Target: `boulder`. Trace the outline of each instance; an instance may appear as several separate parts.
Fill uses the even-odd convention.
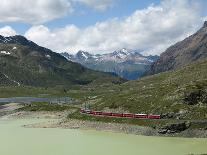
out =
[[[162,127],[158,130],[158,133],[163,134],[169,134],[178,133],[183,131],[189,128],[190,126],[190,122],[184,122],[182,123],[178,123],[168,124]]]
[[[175,115],[177,115],[173,112],[170,112],[162,114],[162,118],[166,119],[171,118],[175,118]]]

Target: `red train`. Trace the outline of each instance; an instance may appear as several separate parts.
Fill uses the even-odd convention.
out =
[[[93,115],[98,116],[105,116],[109,117],[107,116],[114,117],[122,117],[131,118],[146,119],[161,119],[161,115],[145,114],[141,114],[125,113],[116,113],[108,112],[96,111],[81,109],[81,113]]]

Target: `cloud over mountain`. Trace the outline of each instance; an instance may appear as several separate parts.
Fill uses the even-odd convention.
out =
[[[75,52],[82,49],[92,52],[100,51],[105,52],[109,52],[123,47],[128,48],[135,49],[139,49],[143,50],[145,54],[159,54],[164,51],[167,47],[193,33],[201,25],[203,21],[202,16],[200,12],[201,8],[201,4],[195,1],[183,0],[166,0],[157,5],[152,5],[146,8],[147,9],[137,10],[129,16],[124,18],[115,18],[107,20],[102,22],[98,22],[94,25],[89,26],[85,28],[80,28],[74,25],[68,25],[62,28],[50,29],[48,27],[41,25],[32,27],[26,32],[25,36],[41,45],[51,48],[56,51],[70,51]],[[88,2],[90,1],[84,0],[79,0],[82,1]]]
[[[9,26],[5,26],[5,27],[0,28],[0,35],[7,37],[9,36],[13,36],[17,34],[16,31]]]

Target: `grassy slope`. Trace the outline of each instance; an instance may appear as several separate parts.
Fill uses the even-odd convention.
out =
[[[61,105],[57,104],[51,104],[43,102],[39,102],[37,103],[33,103],[29,105],[27,105],[17,110],[20,111],[64,111],[73,109],[77,109],[74,105],[66,104]]]
[[[136,113],[159,113],[173,112],[177,113],[182,111],[186,111],[184,118],[191,119],[203,119],[207,117],[207,103],[201,103],[194,105],[189,105],[185,103],[183,99],[185,98],[186,94],[201,90],[206,92],[207,86],[207,60],[201,61],[174,71],[167,72],[143,78],[139,80],[134,81],[130,81],[121,85],[121,86],[107,88],[109,93],[102,95],[96,103],[94,108],[98,109],[102,109],[106,107],[110,108],[115,109],[120,107],[125,110]]]
[[[153,127],[163,125],[167,123],[175,123],[182,122],[188,120],[197,120],[192,122],[190,128],[195,129],[207,128],[207,124],[204,122],[199,122],[198,120],[206,119],[207,115],[207,102],[199,102],[199,104],[191,105],[187,104],[184,100],[185,96],[193,92],[201,91],[206,91],[207,87],[207,60],[201,61],[174,71],[167,72],[159,74],[153,76],[145,77],[139,80],[127,82],[118,86],[106,86],[103,88],[92,86],[88,86],[78,91],[79,96],[81,100],[84,95],[85,102],[89,104],[94,109],[101,110],[107,107],[111,108],[110,112],[115,109],[120,110],[127,111],[135,113],[156,113],[158,114],[162,113],[173,112],[177,113],[183,111],[187,112],[182,115],[181,120],[173,119],[152,120],[144,119],[130,119],[126,118],[98,117],[81,114],[78,111],[74,113],[69,115],[68,118],[72,118],[91,121],[112,122],[120,123],[135,124],[143,126],[148,126]],[[73,93],[76,94],[75,90]]]

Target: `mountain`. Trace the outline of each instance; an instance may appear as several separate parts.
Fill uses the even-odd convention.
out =
[[[158,56],[145,56],[141,55],[139,51],[123,49],[120,50],[112,52],[114,53],[102,54],[91,54],[85,51],[79,51],[77,54],[73,55],[66,53],[66,52],[61,54],[68,59],[68,60],[79,63],[87,67],[88,68],[100,71],[114,73],[126,79],[133,80],[131,79],[136,79],[141,76],[148,70],[151,64],[158,59]]]
[[[195,61],[202,59],[207,58],[207,21],[206,21],[201,29],[199,30],[194,34],[180,42],[179,42],[172,46],[168,48],[165,52],[161,54],[159,59],[153,64],[149,73],[150,74],[154,74],[170,70],[174,69],[179,68],[182,66],[188,65],[189,64]]]
[[[67,60],[65,57],[46,48],[39,46],[33,42],[26,39],[25,37],[17,35],[17,36],[6,37],[0,36],[0,85],[9,86],[7,85],[22,86],[36,86],[47,87],[60,86],[69,87],[75,85],[83,85],[91,83],[101,80],[116,83],[123,82],[124,80],[118,77],[116,77],[108,73],[103,73],[95,71],[88,69],[77,63],[72,62]]]

